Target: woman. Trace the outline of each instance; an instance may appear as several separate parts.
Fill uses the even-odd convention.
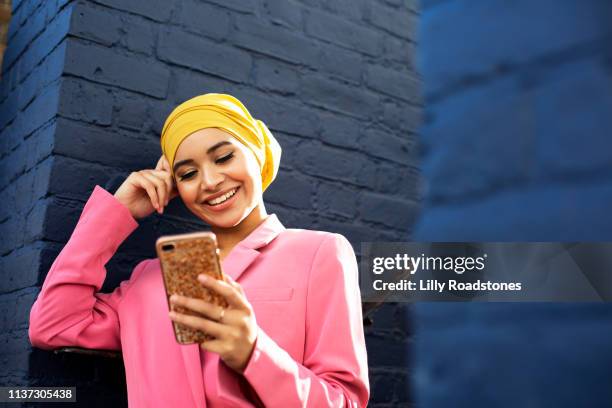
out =
[[[341,234],[285,228],[274,214],[268,215],[261,195],[277,175],[281,149],[263,122],[254,119],[237,98],[221,94],[205,94],[178,105],[165,122],[161,138],[162,155],[155,168],[131,173],[113,196],[97,185],[85,206],[73,234],[51,268],[31,312],[29,334],[33,346],[48,349],[66,346],[123,350],[130,407],[223,407],[366,406],[369,394],[366,357],[355,256],[349,243]],[[224,309],[197,299],[172,296],[171,301],[197,312],[197,316],[169,314],[158,258],[140,261],[129,278],[110,294],[98,293],[106,276],[105,264],[138,225],[137,221],[156,210],[160,213],[178,195],[190,211],[209,225],[217,237],[225,280],[201,279],[201,284],[225,297],[229,306]],[[197,345],[178,345],[173,334],[172,320],[213,334],[216,339]]]

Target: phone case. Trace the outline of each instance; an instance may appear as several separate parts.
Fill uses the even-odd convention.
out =
[[[219,261],[216,238],[213,232],[197,232],[184,234],[165,236],[160,237],[156,242],[156,251],[161,263],[163,278],[169,310],[175,311],[182,314],[199,315],[189,309],[171,304],[169,298],[173,294],[202,299],[206,301],[224,307],[228,307],[225,299],[204,287],[197,279],[198,274],[205,274],[217,279],[223,280],[223,275]],[[200,331],[173,321],[175,336],[178,343],[183,344],[201,343],[214,337]]]

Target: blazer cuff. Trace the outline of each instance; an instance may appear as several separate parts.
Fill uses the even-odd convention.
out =
[[[283,357],[286,352],[282,349],[260,328],[258,328],[258,333],[255,345],[249,360],[243,372],[243,375],[253,387],[256,390],[268,387],[270,383],[274,383],[274,373],[277,372],[279,366],[287,365],[286,361]],[[288,356],[291,363],[296,364],[291,357]]]
[[[85,232],[89,233],[87,238],[94,241],[98,237],[116,249],[138,226],[138,222],[134,218],[126,206],[122,204],[110,193],[101,187],[96,185],[84,208],[78,223],[73,234]]]

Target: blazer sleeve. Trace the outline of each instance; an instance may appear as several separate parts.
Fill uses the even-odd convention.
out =
[[[136,276],[144,268],[147,260],[140,262],[136,267],[130,280],[123,281],[111,294],[97,293],[101,288],[106,276],[105,265],[114,254],[119,246],[138,225],[127,208],[120,203],[113,195],[96,185],[84,208],[71,237],[50,268],[39,294],[30,311],[29,339],[33,346],[44,349],[51,349],[66,346],[114,350],[121,349],[119,330],[118,306]]]
[[[329,234],[322,242],[314,258],[308,285],[306,320],[306,342],[303,365],[297,362],[260,328],[253,352],[243,374],[265,406],[366,407],[369,396],[369,388],[367,358],[362,319],[361,305],[356,258],[350,243],[340,234]]]

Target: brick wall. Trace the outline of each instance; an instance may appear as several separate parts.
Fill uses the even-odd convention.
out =
[[[612,147],[610,140],[612,101],[612,25],[612,3],[606,0],[518,1],[487,0],[469,1],[431,1],[422,1],[419,53],[427,118],[422,134],[424,180],[426,185],[423,211],[413,236],[420,241],[608,241],[612,239],[612,219],[608,213],[612,199]],[[420,304],[415,307],[415,398],[420,407],[466,406],[541,407],[609,406],[612,396],[609,384],[612,356],[607,339],[612,335],[612,308],[608,305],[585,304]]]
[[[419,78],[414,68],[415,23],[418,13],[413,1],[231,0],[218,1],[134,0],[61,1],[23,0],[14,2],[0,89],[0,192],[2,196],[0,262],[0,313],[3,317],[0,339],[0,384],[78,385],[80,395],[91,395],[90,405],[125,401],[122,365],[101,358],[53,354],[31,349],[27,340],[28,312],[48,269],[70,235],[85,202],[96,183],[113,192],[129,172],[154,166],[160,154],[159,133],[166,115],[181,101],[204,92],[228,92],[240,98],[255,116],[266,122],[284,149],[279,176],[264,195],[269,212],[276,212],[287,227],[305,227],[343,233],[359,252],[361,240],[407,240],[420,201],[415,136],[420,117]],[[376,314],[368,338],[374,406],[405,405],[410,398],[405,387],[406,371],[401,357],[410,336],[402,307],[390,304]],[[107,267],[109,271],[104,291],[112,290],[141,258],[154,257],[153,242],[161,234],[199,229],[204,226],[176,201],[162,217],[151,215],[123,245]]]

